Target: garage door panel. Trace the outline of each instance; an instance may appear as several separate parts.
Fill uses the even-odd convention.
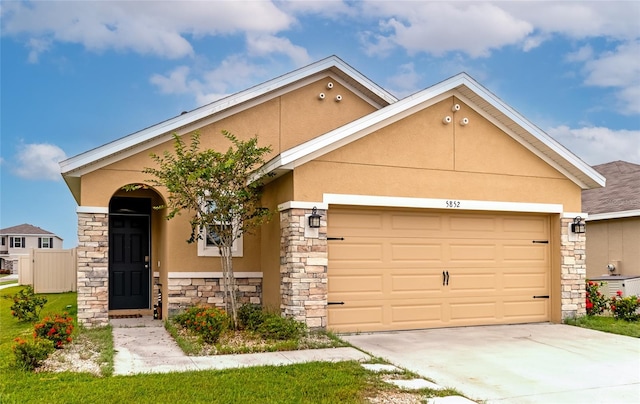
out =
[[[519,233],[525,240],[533,235],[537,235],[539,237],[546,237],[548,234],[548,220],[544,217],[530,217],[524,218],[512,217],[508,217],[503,219],[502,227],[504,232],[508,233],[515,238]]]
[[[458,263],[472,263],[477,262],[492,263],[496,263],[496,253],[497,249],[496,245],[488,244],[481,244],[461,243],[451,242],[449,246],[450,255],[450,261],[455,264]]]
[[[390,214],[390,231],[410,231],[407,233],[412,234],[416,231],[422,234],[426,231],[442,231],[442,218],[438,215],[426,215],[404,214]]]
[[[490,273],[481,274],[475,273],[470,273],[466,274],[462,273],[452,273],[449,270],[449,283],[444,291],[449,293],[453,296],[458,296],[462,294],[473,296],[493,294],[498,290],[498,278],[496,274]]]
[[[390,306],[391,318],[391,324],[399,324],[404,328],[410,328],[423,327],[440,322],[442,315],[442,303],[423,303],[421,304],[394,304]]]
[[[431,243],[410,243],[405,240],[399,240],[390,243],[391,251],[391,255],[389,258],[393,261],[407,261],[431,263],[441,263],[443,259],[442,245]]]
[[[470,303],[452,302],[449,304],[450,318],[452,322],[464,320],[465,321],[476,322],[483,319],[483,323],[494,323],[498,313],[498,303],[494,301],[486,301],[484,302],[476,302]]]
[[[332,329],[338,331],[349,329],[355,331],[365,331],[375,329],[377,325],[383,323],[383,308],[378,303],[370,306],[350,307],[332,308],[328,310],[328,321]]]
[[[372,275],[366,276],[333,276],[328,282],[328,293],[352,293],[356,294],[366,292],[371,292],[382,293],[383,287],[383,276],[379,275]]]
[[[532,244],[528,245],[506,245],[502,247],[502,252],[503,260],[512,263],[531,263],[535,265],[545,264],[548,263],[548,247],[541,245]]]
[[[420,298],[427,294],[441,293],[442,276],[438,274],[434,274],[432,275],[391,275],[391,288],[390,293],[397,293],[399,298],[406,298],[408,292],[415,292]]]
[[[350,263],[357,262],[364,262],[368,263],[373,262],[381,262],[383,259],[383,242],[364,242],[358,243],[356,239],[349,242],[337,244],[332,244],[331,247],[332,262],[338,265],[342,262],[346,262]]]
[[[548,290],[548,275],[544,272],[541,271],[537,272],[508,273],[503,276],[504,291],[515,291],[518,293],[525,290],[538,291],[544,291]]]
[[[496,219],[492,217],[468,215],[451,215],[449,222],[449,227],[452,232],[467,234],[474,232],[492,233],[496,231],[497,226]]]
[[[548,299],[532,299],[530,300],[522,300],[508,301],[504,302],[504,317],[511,322],[518,320],[521,321],[546,321],[548,318]]]

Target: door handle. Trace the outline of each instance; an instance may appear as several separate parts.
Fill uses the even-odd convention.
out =
[[[449,284],[449,273],[448,271],[444,271],[442,272],[443,276],[443,286],[445,286]]]
[[[446,285],[450,284],[449,283],[449,278],[450,276],[448,271],[446,271]]]

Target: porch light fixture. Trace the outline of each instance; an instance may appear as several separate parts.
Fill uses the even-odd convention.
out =
[[[586,229],[586,225],[581,216],[576,216],[573,223],[571,224],[571,228],[572,232],[578,234],[585,233]]]
[[[322,215],[317,214],[317,208],[314,206],[312,210],[312,214],[308,217],[308,223],[310,228],[320,228],[321,226],[320,222],[321,216]]]

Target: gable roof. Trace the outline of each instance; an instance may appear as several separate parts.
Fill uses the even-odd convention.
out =
[[[263,102],[265,97],[272,98],[307,84],[327,74],[363,97],[369,103],[379,109],[396,102],[397,98],[347,64],[336,56],[331,56],[314,63],[245,90],[180,115],[60,162],[61,173],[77,200],[79,196],[79,177],[84,174],[90,172],[171,139],[171,133],[183,131],[187,132],[190,126],[197,123],[203,125],[219,120],[253,106],[259,101]]]
[[[616,161],[594,166],[593,168],[606,177],[607,182],[606,187],[597,189],[586,190],[582,192],[582,205],[583,211],[589,213],[589,219],[593,220],[634,216],[640,216],[640,165],[622,161]]]
[[[54,233],[50,232],[39,227],[28,224],[23,224],[10,227],[4,229],[0,229],[0,235],[55,235]]]
[[[525,118],[464,72],[448,79],[386,107],[286,151],[277,156],[266,164],[264,172],[282,173],[310,161],[403,118],[418,110],[423,109],[453,95],[462,100],[525,147],[584,189],[588,189],[605,186],[605,178],[579,158]]]

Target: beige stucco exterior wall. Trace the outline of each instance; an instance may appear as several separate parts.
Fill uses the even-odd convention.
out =
[[[613,263],[616,267],[616,274],[628,276],[640,276],[640,217],[629,218],[589,221],[587,225],[587,278],[593,278],[608,274],[607,265]]]
[[[322,193],[329,193],[497,201],[563,204],[565,211],[579,212],[581,205],[581,188],[464,104],[455,118],[469,117],[470,123],[465,127],[455,123],[444,125],[441,118],[451,114],[451,105],[461,102],[452,97],[295,169],[294,177],[294,199],[300,201],[322,201]]]

